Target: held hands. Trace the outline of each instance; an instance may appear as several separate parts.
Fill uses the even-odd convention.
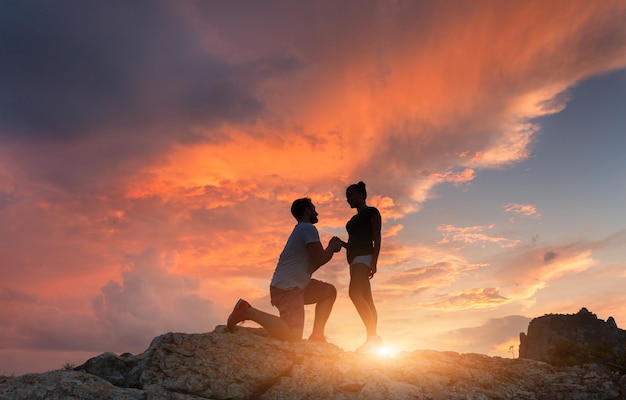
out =
[[[338,237],[336,236],[334,236],[330,239],[328,247],[330,247],[334,253],[339,252],[343,246],[344,242]]]

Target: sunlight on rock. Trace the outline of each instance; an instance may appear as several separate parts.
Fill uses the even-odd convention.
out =
[[[391,357],[395,356],[398,352],[399,351],[390,346],[387,345],[379,347],[376,351],[375,354],[382,357]]]

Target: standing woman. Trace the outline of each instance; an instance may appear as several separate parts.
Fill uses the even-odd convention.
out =
[[[381,245],[381,216],[379,210],[366,204],[367,193],[365,184],[361,181],[346,188],[346,199],[351,208],[355,208],[357,212],[346,224],[346,229],[349,235],[347,243],[342,242],[347,251],[347,259],[350,266],[350,276],[349,295],[359,314],[366,328],[367,338],[364,344],[357,348],[357,352],[367,352],[375,350],[382,345],[382,340],[377,333],[377,313],[372,296],[370,280],[377,271],[377,263]]]

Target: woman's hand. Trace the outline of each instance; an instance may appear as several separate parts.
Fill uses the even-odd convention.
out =
[[[372,279],[377,271],[377,269],[376,262],[372,262],[372,266],[370,266],[369,273],[369,279]]]

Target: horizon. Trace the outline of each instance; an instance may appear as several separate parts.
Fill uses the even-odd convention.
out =
[[[626,221],[622,207],[626,202],[626,41],[626,2],[539,1],[379,2],[209,2],[125,1],[88,2],[68,0],[58,3],[27,1],[0,4],[0,57],[0,200],[0,376],[48,371],[104,353],[144,352],[154,337],[167,332],[206,333],[223,324],[239,297],[264,311],[279,315],[269,302],[269,283],[283,245],[295,222],[288,209],[295,198],[310,196],[319,214],[318,230],[324,247],[333,234],[346,240],[345,224],[354,213],[345,201],[345,187],[360,180],[367,184],[368,205],[379,207],[383,221],[382,249],[372,287],[383,343],[400,351],[428,349],[509,357],[531,319],[550,313],[574,314],[584,307],[601,319],[626,324]],[[338,296],[325,335],[347,352],[362,344],[366,331],[346,293],[349,279],[344,249],[313,275],[338,287]],[[307,305],[304,338],[311,332],[312,308]]]

